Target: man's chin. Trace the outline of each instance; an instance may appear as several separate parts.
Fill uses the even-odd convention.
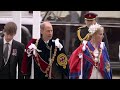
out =
[[[49,37],[49,40],[53,38],[51,37]]]

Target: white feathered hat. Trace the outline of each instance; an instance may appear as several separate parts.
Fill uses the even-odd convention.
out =
[[[91,35],[93,35],[97,30],[102,29],[104,28],[99,24],[97,23],[92,25],[91,25],[88,30]]]

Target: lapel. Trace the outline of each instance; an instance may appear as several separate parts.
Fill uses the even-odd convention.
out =
[[[0,55],[4,54],[3,53],[3,39],[0,39]]]
[[[0,41],[0,68],[3,64],[3,38],[1,38]]]
[[[17,57],[17,47],[14,39],[12,43],[11,52],[9,58],[9,59],[11,63],[14,59],[16,55]]]

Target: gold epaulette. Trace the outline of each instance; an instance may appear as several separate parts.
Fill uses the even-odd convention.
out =
[[[80,36],[81,28],[87,27],[85,26],[81,26],[83,27],[79,27],[77,31],[77,35],[79,40],[82,42],[84,40],[89,40],[89,33],[83,38]]]

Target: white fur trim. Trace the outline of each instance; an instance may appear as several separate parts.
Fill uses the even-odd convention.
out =
[[[101,42],[100,47],[102,49],[104,49],[104,44],[105,46],[104,42]]]
[[[83,54],[81,53],[78,54],[79,58],[83,59],[81,58],[83,58]]]
[[[86,46],[87,42],[86,40],[83,40],[83,45],[82,50],[85,51],[86,50]]]

